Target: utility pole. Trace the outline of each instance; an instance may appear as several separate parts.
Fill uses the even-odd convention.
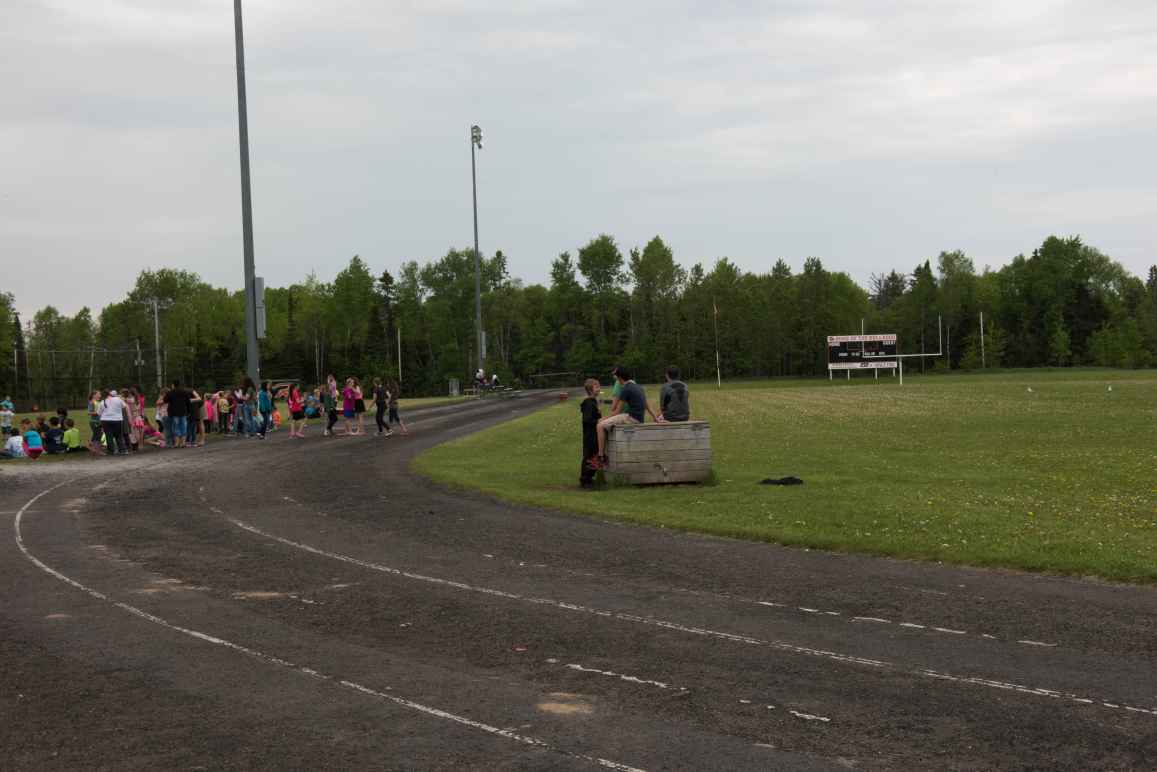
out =
[[[253,241],[247,109],[241,0],[234,0],[236,67],[237,79],[240,161],[242,200],[244,271],[244,281],[246,301],[245,329],[246,333],[246,373],[256,383],[260,383],[259,356],[257,337],[257,311]]]
[[[159,309],[168,308],[172,305],[172,301],[164,301],[154,296],[139,302],[151,307],[154,318],[154,337],[156,372],[156,382],[158,393],[164,388],[159,327]],[[138,343],[138,359],[141,359],[139,351],[139,340]],[[140,373],[136,384],[140,385]]]
[[[483,369],[485,356],[484,345],[484,336],[482,324],[480,288],[480,259],[478,231],[475,148],[482,149],[482,129],[477,125],[472,125],[470,135],[472,182],[474,226],[474,251],[475,273],[476,307],[477,363],[478,370]]]
[[[155,354],[156,360],[156,377],[158,392],[159,393],[163,387],[163,377],[161,359],[161,353],[159,331],[159,303],[158,299],[154,297],[151,301],[154,317]]]
[[[88,388],[86,396],[86,400],[91,395],[93,390],[92,386],[95,362],[95,344],[93,344],[91,348],[90,359],[90,367],[88,379]]]
[[[135,340],[136,346],[136,358],[135,363],[138,370],[138,376],[137,383],[140,383],[142,378],[141,373],[141,369],[144,363],[142,358],[139,338]],[[158,373],[160,366],[158,362]]]

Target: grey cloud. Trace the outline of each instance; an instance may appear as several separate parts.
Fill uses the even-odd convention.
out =
[[[863,281],[874,270],[905,269],[943,249],[961,248],[994,267],[1056,232],[1081,234],[1140,274],[1157,258],[1157,162],[1150,148],[1157,124],[1157,11],[1150,2],[810,2],[752,3],[419,2],[403,3],[248,0],[246,10],[257,263],[271,285],[296,281],[312,269],[328,277],[356,251],[381,270],[471,241],[467,128],[477,121],[488,136],[478,164],[482,248],[505,250],[515,275],[541,282],[552,257],[605,230],[629,247],[661,233],[684,263],[729,256],[745,268],[765,271],[778,256],[798,266],[811,254]],[[0,119],[0,140],[15,151],[0,159],[6,281],[26,313],[51,301],[67,311],[120,298],[139,269],[166,265],[195,269],[213,283],[237,287],[241,271],[231,2],[63,2],[23,4],[8,14],[0,73],[10,85]]]

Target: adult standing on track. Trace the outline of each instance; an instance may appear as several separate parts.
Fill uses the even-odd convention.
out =
[[[273,398],[270,383],[267,381],[262,384],[258,399],[258,406],[261,418],[260,431],[260,435],[264,438],[268,433],[272,424]]]
[[[390,430],[386,421],[386,411],[388,407],[389,396],[389,392],[385,387],[380,378],[375,378],[373,382],[372,396],[375,406],[375,420],[377,427],[379,436],[389,436],[393,434]]]
[[[352,378],[355,394],[355,409],[357,432],[359,435],[364,433],[364,414],[366,409],[363,391],[358,378]]]
[[[326,383],[322,390],[322,398],[325,411],[327,424],[325,429],[324,436],[333,436],[334,432],[334,427],[338,417],[337,401],[338,397],[338,390],[336,378],[331,374],[327,376]]]
[[[101,404],[101,427],[106,441],[107,455],[127,455],[124,445],[124,440],[122,424],[125,407],[124,401],[120,397],[115,389],[109,391],[108,395]]]
[[[190,404],[187,422],[186,445],[196,447],[203,444],[203,433],[202,414],[204,403],[202,396],[196,389],[190,389]]]
[[[257,409],[257,389],[253,380],[247,376],[243,379],[241,393],[242,417],[245,435],[251,438],[257,435],[256,417]]]
[[[407,435],[408,431],[399,414],[400,384],[396,379],[391,381],[389,385],[388,412],[388,424],[397,423],[403,435]]]
[[[127,447],[133,452],[139,450],[142,437],[143,423],[143,413],[140,409],[137,395],[131,388],[126,391],[124,396],[125,406],[125,421],[123,426]]]
[[[168,393],[168,389],[162,389],[159,394],[155,404],[155,419],[158,424],[158,428],[162,431],[167,446],[172,448],[173,442],[173,438],[171,428],[171,424],[168,413],[168,406],[165,401],[165,397]]]
[[[168,408],[169,422],[173,443],[172,447],[185,447],[188,428],[188,420],[192,399],[192,395],[181,387],[179,380],[174,380],[171,389],[164,397],[164,401]]]
[[[355,430],[354,420],[357,416],[356,409],[356,397],[355,382],[352,377],[348,377],[341,394],[342,404],[342,413],[346,428],[346,435],[354,435],[360,433]]]
[[[92,437],[92,441],[98,448],[102,441],[103,435],[101,425],[101,393],[98,389],[90,394],[87,411],[89,418]]]

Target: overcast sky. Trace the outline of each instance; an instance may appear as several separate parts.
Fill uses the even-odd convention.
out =
[[[486,141],[478,159],[481,248],[506,252],[513,276],[545,282],[551,259],[606,231],[626,250],[660,234],[685,266],[726,256],[750,271],[765,271],[781,256],[797,271],[809,254],[865,283],[870,273],[911,267],[945,249],[964,249],[982,269],[1033,249],[1049,234],[1079,234],[1142,277],[1157,259],[1157,4],[1151,0],[1090,2],[905,0],[705,2],[245,0],[249,111],[257,270],[273,286],[286,285],[314,271],[327,280],[358,252],[375,272],[472,242],[468,126],[482,124]],[[142,268],[192,269],[213,284],[237,288],[243,283],[232,4],[226,0],[6,0],[1,34],[0,233],[4,258],[0,290],[13,292],[23,315],[51,302],[67,313],[121,299]]]

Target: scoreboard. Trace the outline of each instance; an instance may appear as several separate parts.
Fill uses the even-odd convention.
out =
[[[873,369],[893,369],[897,367],[897,334],[878,334],[876,335],[848,335],[827,337],[828,351],[828,370]]]

